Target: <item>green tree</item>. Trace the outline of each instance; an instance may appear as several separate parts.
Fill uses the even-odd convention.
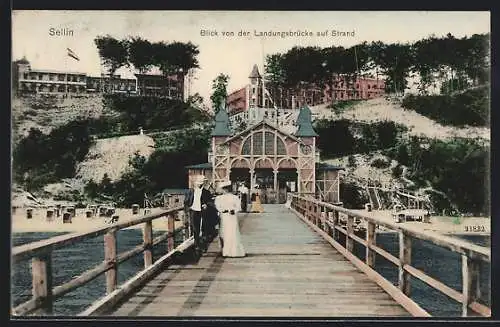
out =
[[[227,87],[229,80],[229,76],[225,74],[221,73],[212,81],[212,94],[210,98],[212,103],[212,108],[216,113],[221,106],[225,106],[226,101],[227,97]]]
[[[142,74],[146,73],[150,69],[153,64],[153,47],[150,41],[143,39],[139,37],[132,37],[128,42],[128,59],[131,64]]]
[[[128,66],[129,62],[128,55],[128,40],[119,40],[112,37],[112,36],[107,35],[105,36],[99,36],[94,39],[94,42],[97,47],[99,55],[101,59],[102,63],[107,69],[110,76],[111,81],[111,85],[113,85],[112,81],[115,73],[119,68],[124,66]]]

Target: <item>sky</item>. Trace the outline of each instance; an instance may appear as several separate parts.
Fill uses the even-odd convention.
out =
[[[186,42],[190,41],[198,46],[200,51],[198,58],[200,69],[195,71],[195,79],[191,82],[190,94],[198,92],[208,105],[211,92],[212,81],[220,72],[229,75],[228,92],[238,89],[248,83],[248,77],[254,64],[257,64],[261,73],[265,54],[282,53],[295,46],[317,46],[321,47],[338,46],[348,47],[364,41],[411,42],[433,35],[440,37],[450,33],[456,37],[470,36],[474,33],[490,33],[490,13],[486,11],[462,12],[434,12],[416,11],[410,12],[388,11],[306,11],[283,12],[275,11],[39,11],[13,11],[12,24],[12,60],[26,57],[34,69],[49,69],[80,72],[98,76],[103,72],[97,50],[93,41],[97,35],[110,35],[119,39],[132,36],[142,37],[153,42],[160,41],[170,42],[177,41]],[[313,36],[262,37],[255,34],[271,31],[312,32]],[[73,30],[73,36],[50,35],[51,30]],[[116,72],[125,77],[133,77],[133,72],[125,68]],[[68,56],[66,48],[73,50],[81,60],[77,61]],[[331,31],[351,32],[349,36],[333,36]],[[217,35],[202,35],[202,31],[216,31]],[[238,36],[240,31],[248,32],[248,36]],[[235,35],[223,35],[223,32],[233,32]],[[326,36],[316,35],[321,32]]]

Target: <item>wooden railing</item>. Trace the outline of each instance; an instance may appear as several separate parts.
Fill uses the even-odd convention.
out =
[[[104,273],[106,277],[106,291],[107,295],[87,309],[80,315],[89,315],[102,312],[140,286],[155,274],[161,266],[170,260],[176,252],[181,252],[192,245],[193,241],[189,234],[188,222],[184,219],[181,227],[175,229],[175,216],[183,207],[179,206],[158,213],[146,215],[139,218],[126,221],[88,231],[67,234],[15,247],[12,250],[12,264],[31,259],[32,275],[32,299],[19,305],[12,310],[12,314],[21,316],[30,314],[43,315],[50,315],[53,311],[53,302],[64,295],[88,283]],[[104,237],[104,261],[79,276],[61,285],[54,287],[52,280],[52,252],[63,247],[81,242],[100,236]],[[139,224],[142,224],[143,243],[126,252],[117,254],[117,231]],[[118,287],[117,282],[117,273],[119,264],[141,253],[144,253],[144,269],[122,285]],[[153,239],[153,220],[167,217],[167,232]],[[167,240],[166,254],[153,263],[152,251],[153,247]],[[181,232],[184,242],[175,248],[174,237]]]
[[[459,239],[442,235],[434,232],[425,231],[378,218],[371,215],[353,211],[308,197],[294,195],[291,202],[291,209],[322,236],[356,266],[383,288],[399,303],[415,316],[429,316],[429,314],[410,299],[410,276],[417,278],[428,285],[462,304],[462,316],[469,316],[469,308],[474,312],[487,317],[491,317],[491,309],[487,306],[478,302],[480,295],[480,266],[481,262],[491,263],[491,250]],[[462,293],[448,286],[411,265],[412,249],[412,238],[427,241],[461,255],[462,265]],[[399,233],[399,257],[396,257],[380,247],[376,243],[376,231],[377,225]],[[398,288],[388,281],[374,270],[376,253],[380,255],[398,267]],[[354,242],[361,244],[365,247],[366,253],[364,262],[353,254]],[[356,221],[366,225],[366,237],[362,238],[355,234],[355,227]],[[339,243],[339,233],[345,234],[345,247]]]

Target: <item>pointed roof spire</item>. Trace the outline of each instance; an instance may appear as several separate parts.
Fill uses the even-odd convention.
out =
[[[227,112],[224,106],[222,105],[221,105],[216,115],[215,116],[215,125],[212,131],[211,136],[231,136],[232,134],[231,130],[229,126],[229,117]]]
[[[259,72],[258,68],[256,64],[254,64],[252,71],[249,77],[250,78],[261,78],[261,76]]]
[[[297,123],[298,127],[295,136],[300,137],[314,137],[319,135],[314,131],[314,129],[312,125],[312,120],[311,116],[312,116],[310,109],[306,106],[302,108],[301,108],[297,119]]]

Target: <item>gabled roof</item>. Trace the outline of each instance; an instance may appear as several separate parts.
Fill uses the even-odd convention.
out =
[[[247,133],[252,130],[264,125],[269,127],[280,132],[282,134],[298,142],[300,142],[300,141],[297,137],[282,130],[270,124],[264,119],[257,123],[238,133],[231,137],[227,139],[224,143],[227,143],[241,136],[242,135]]]
[[[261,76],[258,70],[258,68],[256,64],[254,64],[252,71],[249,77],[250,78],[260,78]]]

